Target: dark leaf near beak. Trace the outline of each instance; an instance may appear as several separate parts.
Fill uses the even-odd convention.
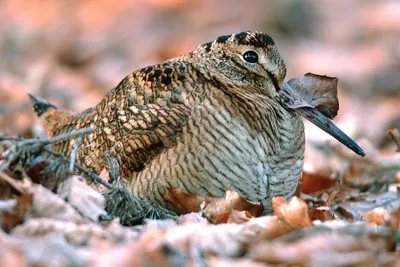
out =
[[[297,78],[291,79],[288,83],[284,83],[283,88],[288,94],[285,100],[287,107],[294,109],[302,107],[308,107],[317,109],[328,118],[332,119],[336,116],[339,109],[339,104],[337,94],[337,87],[338,79],[335,77],[323,76],[310,73],[306,73],[303,78]]]
[[[326,76],[322,76],[310,73],[308,73],[302,78],[291,79],[288,83],[284,83],[282,90],[279,91],[282,102],[286,107],[293,110],[329,134],[359,155],[365,156],[365,153],[362,148],[335,125],[330,119],[336,117],[339,108],[339,104],[337,96],[337,87],[338,79]]]

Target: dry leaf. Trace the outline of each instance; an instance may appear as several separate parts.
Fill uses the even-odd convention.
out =
[[[301,192],[306,193],[304,194],[309,194],[326,189],[327,189],[336,185],[337,184],[337,180],[331,178],[327,175],[322,172],[314,173],[303,171],[301,182]]]
[[[334,216],[329,212],[329,207],[325,206],[317,206],[319,207],[314,207],[308,212],[309,216],[312,221],[317,220],[319,220],[323,222],[331,220],[334,220]]]
[[[1,226],[2,230],[6,232],[10,232],[15,226],[21,224],[25,220],[25,216],[30,212],[32,208],[33,200],[32,194],[28,193],[23,193],[17,197],[17,201],[15,202],[11,200],[13,202],[7,201],[3,201],[3,203],[8,203],[13,205],[4,206],[3,208],[9,208],[6,210],[1,210]]]
[[[281,240],[263,242],[255,246],[250,252],[250,258],[257,261],[261,261],[270,264],[285,264],[305,266],[344,266],[353,265],[361,266],[365,264],[374,266],[382,260],[377,256],[381,253],[391,251],[394,241],[390,234],[381,236],[372,234],[368,234],[365,230],[361,231],[354,231],[354,234],[344,227],[342,232],[339,228],[337,231],[326,230],[328,231],[315,230],[296,240],[287,239],[287,241]],[[389,262],[394,260],[393,255],[390,256]]]
[[[276,197],[272,199],[272,207],[275,215],[283,222],[289,225],[293,229],[297,229],[297,230],[312,226],[312,223],[309,217],[307,205],[304,201],[297,197],[293,197],[288,203],[285,198],[281,197]]]
[[[226,258],[216,257],[213,256],[206,259],[207,266],[220,267],[224,267],[228,266],[233,267],[240,267],[244,266],[249,267],[264,267],[266,266],[262,263],[253,261],[245,258],[235,259]]]
[[[392,139],[395,144],[396,144],[397,148],[396,152],[400,152],[400,134],[398,129],[394,128],[389,130],[388,129],[388,133],[389,135]]]
[[[366,219],[367,220],[369,224],[376,225],[383,225],[389,218],[389,214],[384,208],[380,207],[378,207],[367,213],[360,211],[360,215]]]
[[[14,228],[10,234],[14,237],[41,237],[50,234],[56,234],[62,236],[71,244],[75,246],[83,246],[92,244],[95,240],[106,240],[113,243],[118,243],[131,240],[136,240],[139,236],[139,232],[133,229],[121,226],[117,220],[113,221],[109,226],[105,227],[92,223],[88,223],[84,224],[72,222],[56,220],[48,218],[43,218],[39,219],[32,219],[25,223]]]
[[[389,218],[388,221],[387,225],[391,228],[398,231],[400,230],[400,209],[397,210],[391,213]]]
[[[61,235],[56,235],[52,234],[33,238],[29,238],[25,237],[21,238],[6,236],[3,234],[0,238],[0,266],[24,266],[25,263],[28,266],[82,266],[85,261],[86,255],[76,248],[67,243],[66,239]],[[1,261],[8,261],[10,256],[12,256],[15,261],[11,264],[3,265]],[[8,252],[12,251],[11,255],[4,255],[3,252]]]
[[[339,104],[337,96],[337,85],[338,79],[336,78],[309,73],[308,73],[302,78],[291,79],[288,83],[284,83],[283,88],[280,92],[283,96],[284,102],[288,107],[294,109],[304,107],[316,108],[328,118],[333,119],[337,114],[339,108]]]
[[[71,205],[67,203],[57,195],[40,185],[33,184],[26,189],[32,194],[33,198],[33,204],[30,213],[25,216],[28,218],[51,218],[64,221],[75,222],[83,222],[83,218]]]
[[[228,218],[227,223],[232,223],[239,224],[244,223],[248,221],[252,218],[252,216],[249,212],[245,210],[243,211],[239,211],[232,209],[230,213]]]
[[[200,211],[202,203],[204,203],[204,210],[209,221],[216,224],[227,222],[231,214],[232,210],[241,211],[246,211],[252,216],[261,216],[263,212],[263,208],[262,204],[254,203],[248,201],[239,196],[236,192],[230,190],[226,191],[224,197],[220,198],[211,196],[207,198],[196,194],[187,194],[178,188],[168,188],[166,193],[164,199],[173,210],[181,214]]]
[[[195,194],[190,194],[184,193],[181,189],[177,188],[168,188],[164,196],[164,200],[168,206],[178,214],[183,214],[193,212],[199,212],[201,209],[201,203],[205,201],[205,197]]]
[[[240,241],[241,237],[241,231],[244,224],[239,225],[237,224],[223,224],[215,225],[202,223],[200,224],[187,224],[173,227],[167,230],[164,236],[160,242],[165,245],[182,254],[188,254],[193,250],[199,250],[205,253],[211,253],[222,256],[231,257],[239,256],[244,250],[244,244]]]
[[[93,187],[89,186],[83,178],[78,176],[72,176],[59,187],[58,193],[63,199],[67,199],[69,196],[69,203],[83,216],[93,221],[98,221],[99,215],[105,215],[108,213],[104,210],[105,206],[105,197],[93,189]]]
[[[233,191],[226,191],[224,198],[214,198],[209,202],[205,208],[206,215],[210,222],[217,224],[222,223],[226,223],[231,215],[232,210],[241,211],[247,211],[250,216],[257,217],[263,215],[263,205],[260,203],[253,203],[244,199],[237,193]]]
[[[400,208],[400,200],[399,193],[390,191],[382,193],[358,195],[356,199],[353,197],[339,203],[337,203],[335,210],[335,214],[339,215],[344,218],[357,221],[361,220],[361,216],[360,212],[366,213],[378,207],[382,207],[388,212],[390,213]]]

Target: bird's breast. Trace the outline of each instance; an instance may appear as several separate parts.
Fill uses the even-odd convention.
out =
[[[136,196],[161,202],[164,188],[169,187],[173,188],[177,187],[188,193],[222,196],[226,190],[233,190],[251,201],[270,201],[271,197],[277,195],[291,196],[294,192],[301,174],[304,149],[304,135],[303,124],[299,118],[284,110],[284,122],[273,122],[279,127],[272,129],[267,128],[255,129],[246,115],[232,111],[233,107],[225,104],[217,105],[211,101],[207,100],[195,106],[182,135],[177,139],[177,144],[159,156],[136,177]]]

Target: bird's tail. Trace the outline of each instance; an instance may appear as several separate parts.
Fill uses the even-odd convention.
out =
[[[39,117],[46,113],[47,112],[49,108],[57,109],[58,108],[45,100],[43,98],[34,96],[30,94],[28,94],[31,101],[33,105],[34,110],[38,116]]]

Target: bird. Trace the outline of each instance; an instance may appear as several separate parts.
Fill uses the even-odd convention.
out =
[[[164,197],[168,188],[180,188],[184,193],[221,197],[228,190],[232,190],[248,201],[262,203],[265,214],[272,214],[272,197],[283,196],[288,199],[294,195],[302,174],[305,145],[304,125],[300,114],[283,106],[279,92],[282,88],[286,74],[286,65],[272,37],[267,34],[256,31],[247,31],[218,37],[213,41],[201,45],[191,52],[133,72],[127,76],[95,106],[79,113],[59,109],[42,98],[30,95],[35,110],[50,137],[88,127],[95,128],[94,132],[87,134],[79,146],[76,161],[97,174],[106,166],[106,153],[110,154],[118,161],[122,175],[127,179],[128,188],[137,198],[166,207]],[[76,140],[66,140],[53,145],[56,151],[70,155]]]

